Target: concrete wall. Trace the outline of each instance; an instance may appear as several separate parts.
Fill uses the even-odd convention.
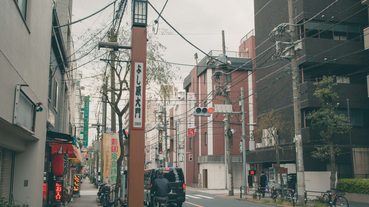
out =
[[[21,137],[16,133],[11,134],[4,132],[4,128],[0,129],[0,146],[4,146],[1,140],[10,140],[23,146],[25,148],[7,148],[11,150],[17,150],[15,155],[14,184],[13,196],[16,203],[32,206],[42,206],[42,190],[44,155],[46,132],[46,124],[48,81],[51,29],[51,1],[33,0],[35,1],[28,1],[26,21],[24,21],[19,12],[15,1],[3,1],[0,8],[0,46],[0,97],[1,103],[0,118],[3,119],[2,125],[7,125],[12,123],[12,119],[14,107],[14,92],[17,84],[26,84],[30,86],[24,88],[25,92],[34,103],[40,102],[43,103],[44,110],[37,113],[36,118],[35,133],[31,135]],[[12,130],[13,127],[16,132],[23,132],[23,130],[10,125],[7,129]],[[32,143],[25,140],[34,140]]]
[[[199,185],[204,188],[204,179],[203,170],[207,168],[208,177],[207,182],[208,184],[207,189],[225,189],[226,182],[225,175],[225,165],[222,163],[203,163],[205,164],[200,164],[199,173]],[[239,189],[239,188],[242,184],[242,163],[233,163],[232,168],[233,166],[233,177],[234,189]]]

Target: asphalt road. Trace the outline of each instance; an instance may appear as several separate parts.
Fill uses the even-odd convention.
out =
[[[237,197],[229,197],[225,195],[217,194],[219,195],[204,193],[206,192],[201,192],[194,189],[187,189],[186,194],[186,200],[182,207],[246,207],[244,206],[251,207],[270,207],[274,205],[260,204],[238,199]],[[98,207],[96,200],[97,189],[91,184],[90,184],[88,180],[84,180],[80,193],[81,197],[75,197],[71,203],[66,206],[71,207]],[[363,204],[350,202],[350,207],[368,207],[369,204]]]
[[[261,204],[257,204],[249,202],[248,201],[235,199],[235,197],[231,197],[220,195],[213,195],[201,192],[193,191],[188,191],[187,189],[186,194],[186,201],[183,206],[186,207],[245,207],[243,206],[252,207],[267,207],[268,205]]]

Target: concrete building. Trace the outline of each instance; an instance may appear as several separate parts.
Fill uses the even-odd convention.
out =
[[[146,120],[145,147],[145,161],[147,169],[160,167],[163,166],[174,166],[174,160],[173,160],[171,144],[174,144],[171,134],[171,124],[170,120],[171,110],[176,103],[177,105],[180,100],[176,100],[178,93],[177,89],[172,85],[162,85],[158,90],[158,92],[154,92],[155,96],[148,96],[151,97],[147,100],[146,111]],[[151,90],[152,93],[155,90]],[[167,138],[164,136],[167,135]]]
[[[173,102],[173,107],[169,109],[169,132],[170,130],[169,137],[169,148],[170,154],[169,156],[173,166],[176,167],[182,168],[185,174],[185,143],[187,131],[186,128],[186,102],[185,97],[186,99],[185,91],[179,91],[174,94],[172,102]]]
[[[0,101],[1,105],[0,118],[0,198],[7,201],[11,201],[19,205],[42,206],[42,192],[44,157],[46,134],[46,125],[48,109],[48,80],[50,57],[50,46],[52,19],[52,1],[31,1],[24,0],[20,1],[3,1],[0,8]]]
[[[369,102],[367,90],[368,54],[365,49],[363,40],[367,38],[363,31],[368,25],[368,14],[367,7],[360,4],[360,1],[341,0],[330,6],[331,2],[326,2],[315,0],[295,1],[295,19],[297,24],[298,38],[302,44],[302,49],[297,52],[299,71],[301,95],[301,122],[305,171],[324,171],[328,170],[328,164],[311,157],[314,146],[319,143],[319,133],[311,128],[306,116],[313,110],[319,108],[319,103],[313,94],[313,84],[325,75],[334,76],[337,84],[337,91],[340,98],[337,103],[338,111],[344,114],[349,114],[352,129],[350,134],[340,135],[335,136],[334,142],[342,147],[342,153],[337,157],[338,173],[338,178],[368,176],[369,169],[361,164],[366,160],[366,167],[369,154],[369,143],[367,138],[369,131]],[[264,0],[255,0],[255,17],[256,55],[261,56],[256,59],[256,80],[258,120],[273,110],[281,114],[288,126],[283,130],[277,132],[281,148],[280,150],[282,166],[287,168],[289,173],[295,173],[295,145],[291,131],[293,132],[293,120],[292,85],[289,61],[272,59],[273,53],[267,52],[276,42],[268,41],[270,33],[277,25],[288,22],[287,1],[281,0],[268,1]],[[257,149],[249,155],[247,161],[257,165],[259,173],[262,169],[271,169],[276,162],[274,144],[259,136],[257,140]]]
[[[224,99],[222,91],[225,90],[224,85],[225,78],[224,73],[231,72],[231,81],[230,86],[226,88],[230,91],[230,97],[232,104],[232,112],[241,112],[239,103],[240,99],[240,88],[244,87],[245,105],[245,112],[250,110],[251,117],[247,117],[246,124],[253,120],[254,110],[252,88],[253,88],[252,61],[250,56],[243,53],[245,50],[251,51],[255,49],[251,45],[244,43],[244,51],[226,53],[227,57],[225,61],[229,62],[228,67],[224,68],[220,67],[218,62],[209,57],[220,59],[224,58],[221,51],[211,51],[208,56],[202,59],[185,79],[183,84],[186,91],[187,109],[187,121],[186,130],[193,131],[190,133],[186,133],[186,144],[185,148],[186,152],[185,161],[186,165],[186,181],[189,186],[199,187],[211,189],[223,189],[227,188],[227,180],[225,158],[224,114],[216,111],[208,117],[193,115],[196,107],[213,107],[219,104],[224,104]],[[240,115],[231,114],[230,127],[233,133],[231,154],[232,158],[233,178],[234,187],[239,188],[242,182],[242,157],[240,151],[241,132],[242,132]],[[253,41],[248,38],[243,41]],[[249,134],[253,132],[248,129]]]

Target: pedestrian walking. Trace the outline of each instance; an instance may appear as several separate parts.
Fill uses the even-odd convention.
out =
[[[262,171],[259,179],[259,183],[261,190],[262,195],[263,199],[265,197],[265,193],[267,184],[267,177],[264,172],[265,171]]]

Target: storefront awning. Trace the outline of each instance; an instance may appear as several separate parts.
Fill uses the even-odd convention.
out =
[[[49,144],[51,147],[51,153],[52,155],[57,154],[67,154],[72,163],[76,164],[80,163],[82,159],[80,149],[77,147],[76,138],[70,135],[62,133],[50,131],[47,131],[47,136]]]
[[[50,140],[55,140],[65,142],[73,142],[74,139],[76,139],[72,136],[68,134],[61,133],[52,131],[47,131],[47,138],[52,139]]]

